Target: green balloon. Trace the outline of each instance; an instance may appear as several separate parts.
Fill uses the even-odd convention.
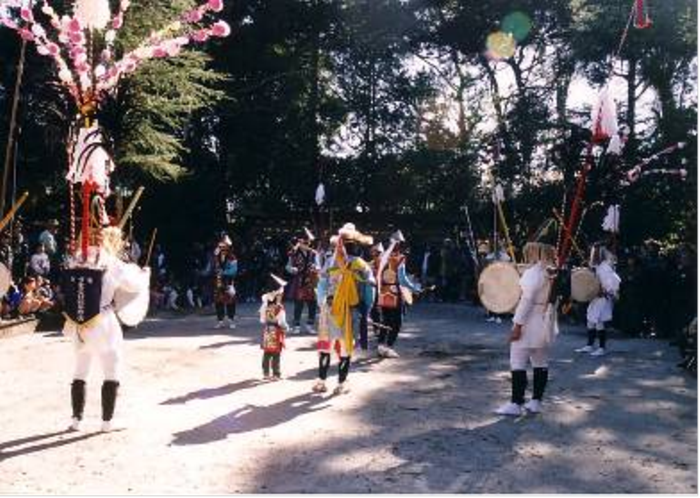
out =
[[[528,15],[522,12],[517,11],[509,14],[503,18],[501,25],[502,31],[512,34],[515,39],[520,42],[524,40],[528,35],[532,28],[532,21]]]

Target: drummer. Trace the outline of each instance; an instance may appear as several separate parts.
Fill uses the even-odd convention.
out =
[[[523,274],[520,280],[522,293],[516,309],[510,339],[511,401],[498,408],[495,412],[500,415],[519,416],[527,412],[538,413],[542,410],[541,404],[548,378],[548,363],[550,348],[558,332],[554,307],[549,301],[552,279],[547,268],[554,265],[555,257],[555,248],[550,245],[532,241],[523,248],[524,263],[532,265]],[[529,402],[525,404],[525,392],[527,385],[527,368],[529,362],[533,366],[533,396]]]
[[[606,323],[612,320],[613,316],[614,301],[617,299],[621,280],[614,268],[614,255],[607,249],[603,243],[595,243],[591,250],[589,265],[594,271],[600,284],[600,294],[589,303],[587,313],[588,342],[586,346],[575,350],[580,353],[590,353],[591,356],[598,357],[606,355],[607,338]],[[599,348],[594,347],[596,335],[599,341]]]

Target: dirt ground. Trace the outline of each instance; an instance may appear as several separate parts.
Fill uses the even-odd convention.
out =
[[[697,380],[676,367],[677,351],[666,342],[611,336],[610,355],[597,359],[572,352],[584,342],[584,329],[564,327],[554,350],[544,414],[513,419],[491,414],[509,395],[506,336],[509,324],[486,323],[480,310],[464,305],[421,304],[411,309],[397,348],[402,358],[392,360],[364,359],[354,363],[350,375],[351,393],[339,396],[311,394],[318,364],[312,335],[290,336],[282,361],[283,382],[262,383],[255,307],[241,306],[237,330],[213,330],[213,316],[157,317],[128,333],[125,353],[127,366],[116,414],[125,430],[99,434],[101,371],[92,369],[84,433],[65,432],[70,416],[71,346],[59,333],[39,333],[0,340],[2,423],[0,435],[0,494],[172,494],[256,492],[473,493],[697,493]],[[336,384],[337,367],[334,359],[330,388]]]

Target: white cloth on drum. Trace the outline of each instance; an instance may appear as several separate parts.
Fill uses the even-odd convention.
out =
[[[528,365],[529,360],[532,364],[533,368],[547,368],[550,348],[548,347],[531,348],[521,347],[515,347],[516,343],[512,343],[510,350],[510,365],[512,371],[519,370],[526,370]]]
[[[595,269],[596,275],[600,283],[602,292],[606,295],[597,297],[590,302],[587,311],[587,316],[588,328],[602,330],[602,324],[612,320],[613,316],[614,300],[613,296],[617,296],[621,281],[620,277],[617,274],[609,261],[602,261]]]
[[[513,348],[542,348],[552,343],[558,332],[556,312],[548,302],[551,279],[547,275],[544,264],[538,263],[525,271],[520,280],[520,285],[522,293],[514,314],[513,323],[522,325],[522,334],[520,339],[512,343]]]
[[[123,342],[123,336],[121,326],[111,305],[117,289],[122,289],[128,292],[138,293],[149,286],[150,273],[134,264],[125,263],[116,258],[103,256],[106,267],[102,282],[101,305],[102,311],[94,326],[82,329],[79,333],[77,326],[67,320],[62,333],[73,340],[76,359],[75,378],[85,380],[89,373],[92,357],[99,356],[104,374],[106,380],[119,380],[120,376],[121,350]]]

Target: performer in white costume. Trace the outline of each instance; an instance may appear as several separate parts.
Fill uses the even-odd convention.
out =
[[[541,412],[541,403],[548,378],[548,363],[550,348],[558,332],[556,313],[556,307],[550,301],[550,294],[553,278],[547,268],[555,265],[555,248],[547,244],[533,242],[525,245],[523,252],[525,263],[533,265],[523,273],[520,282],[522,293],[513,320],[514,324],[510,339],[510,357],[512,392],[511,402],[500,407],[495,413],[502,415],[518,416],[524,414],[526,410],[533,413]],[[533,365],[533,399],[525,405],[525,392],[527,385],[527,371],[528,361]]]
[[[75,353],[75,368],[71,390],[71,398],[73,414],[70,429],[80,430],[86,399],[86,382],[93,359],[97,357],[101,364],[104,375],[101,393],[102,411],[102,431],[108,432],[114,428],[112,422],[121,375],[123,336],[120,320],[129,325],[135,325],[143,319],[148,308],[150,269],[120,260],[123,244],[121,231],[114,226],[102,230],[102,242],[99,247],[91,246],[87,262],[79,254],[68,262],[64,277],[66,292],[66,321],[63,334],[72,339]]]
[[[597,243],[592,248],[589,262],[589,266],[593,269],[600,284],[600,295],[590,302],[587,309],[587,318],[588,340],[587,345],[576,350],[577,352],[588,353],[595,357],[603,356],[606,352],[607,338],[606,323],[612,320],[613,316],[614,301],[618,296],[621,280],[614,268],[614,256],[602,243]],[[596,336],[599,340],[599,349],[594,347]]]

